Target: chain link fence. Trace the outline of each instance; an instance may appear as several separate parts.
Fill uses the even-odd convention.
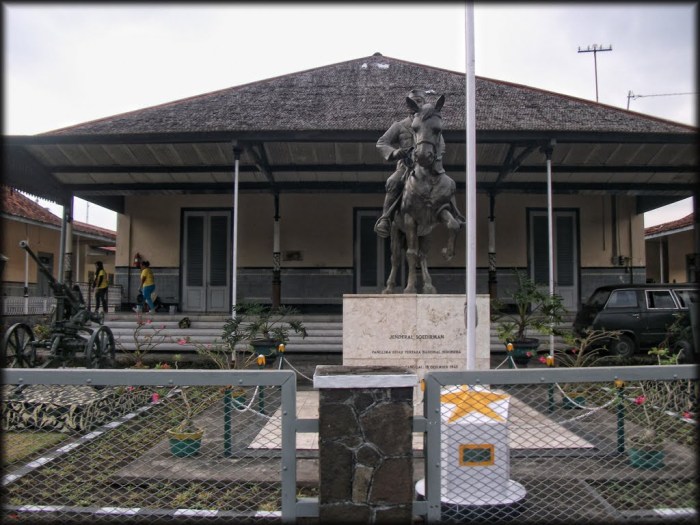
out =
[[[231,523],[263,521],[282,517],[284,472],[290,472],[292,482],[285,487],[287,502],[295,502],[293,434],[290,451],[282,452],[283,419],[281,415],[283,391],[294,407],[294,373],[287,371],[222,372],[218,371],[62,371],[13,370],[3,386],[3,459],[4,519],[28,522],[124,522],[172,523],[174,518]]]
[[[418,495],[432,503],[431,521],[469,523],[494,523],[511,519],[521,523],[634,523],[650,521],[673,523],[696,522],[697,498],[697,417],[698,384],[693,366],[654,366],[571,370],[551,369],[488,372],[466,375],[436,373],[426,377],[426,417],[440,429],[426,437],[426,479],[417,482]]]
[[[298,516],[317,516],[312,507],[304,508],[303,502],[315,500],[318,484],[297,482],[297,462],[307,451],[298,451],[296,438],[305,420],[295,419],[297,396],[294,371],[12,369],[3,371],[3,519],[21,522],[73,522],[166,523],[183,521],[230,523],[295,521]],[[520,523],[695,523],[697,502],[696,426],[698,382],[695,368],[688,365],[604,368],[500,370],[425,374],[424,417],[416,419],[417,460],[424,449],[424,477],[416,481],[415,515],[428,522],[495,523],[508,520]],[[203,437],[180,435],[190,427],[203,430]]]

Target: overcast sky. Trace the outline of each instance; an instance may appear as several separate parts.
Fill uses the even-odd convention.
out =
[[[438,4],[378,4],[225,3],[203,4],[43,4],[4,2],[4,134],[30,135],[250,82],[381,53],[386,56],[465,73],[465,4],[461,2]],[[613,50],[596,53],[599,102],[663,118],[697,126],[696,47],[697,2],[678,3],[575,4],[571,3],[475,3],[475,62],[477,75],[531,86],[589,100],[596,99],[594,54],[577,52],[595,44]],[[116,229],[116,216],[91,204],[89,222]],[[647,226],[686,215],[692,210],[688,201],[657,218],[647,217]],[[86,220],[85,202],[76,198],[74,215],[77,220]]]

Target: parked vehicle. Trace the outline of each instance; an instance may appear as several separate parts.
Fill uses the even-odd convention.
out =
[[[697,286],[690,284],[648,284],[630,285],[618,284],[598,287],[578,312],[573,325],[575,333],[582,335],[587,329],[617,331],[622,332],[619,337],[606,342],[607,349],[613,354],[621,356],[629,356],[646,349],[668,342],[670,346],[681,344],[687,346],[693,343],[690,336],[688,311],[690,303],[698,303],[700,295]]]

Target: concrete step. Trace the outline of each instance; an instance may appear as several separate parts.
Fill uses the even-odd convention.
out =
[[[191,323],[190,329],[179,329],[178,322],[185,315],[156,314],[152,316],[141,316],[147,322],[140,329],[139,342],[142,346],[161,339],[151,352],[196,352],[196,345],[220,344],[223,327],[229,316],[189,316]],[[328,316],[301,316],[300,319],[304,324],[308,334],[306,338],[292,333],[286,350],[291,353],[342,353],[342,316],[330,315]],[[110,314],[105,323],[112,329],[117,343],[118,351],[133,352],[137,347],[133,334],[138,325],[136,317],[134,313],[122,315]],[[491,323],[489,340],[492,353],[505,353],[504,344],[497,338],[497,323]],[[549,335],[532,332],[528,336],[540,338],[542,348],[549,348]],[[554,339],[555,348],[565,347],[564,339],[557,335]],[[179,345],[178,340],[189,337],[189,343]],[[570,329],[570,323],[565,323],[561,328]],[[238,347],[243,349],[248,347],[244,344]]]

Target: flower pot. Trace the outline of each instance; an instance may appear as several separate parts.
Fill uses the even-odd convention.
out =
[[[630,443],[627,449],[628,456],[631,466],[642,469],[653,470],[657,470],[664,467],[664,462],[665,452],[662,444],[650,443],[640,444]]]
[[[518,341],[512,342],[513,348],[511,355],[515,363],[520,366],[526,367],[532,358],[536,354],[540,343],[539,339],[531,338],[529,339],[525,339]]]
[[[585,396],[581,393],[575,392],[566,393],[562,398],[562,408],[567,409],[582,409],[585,405],[586,400]]]
[[[274,363],[278,354],[277,349],[280,342],[274,339],[268,338],[264,338],[262,339],[257,339],[250,341],[250,344],[253,348],[254,353],[265,356],[267,365],[270,365]]]
[[[167,431],[171,453],[175,456],[180,457],[188,457],[196,455],[199,453],[202,437],[204,432],[201,428],[191,432],[181,431],[174,429],[167,430]]]

